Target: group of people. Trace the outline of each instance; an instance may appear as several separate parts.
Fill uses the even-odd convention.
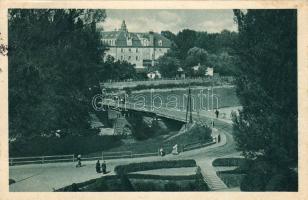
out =
[[[108,172],[106,171],[107,167],[106,163],[104,160],[102,164],[101,165],[99,160],[97,160],[96,165],[96,171],[97,173],[101,173],[105,174]]]
[[[100,164],[100,162],[101,161],[97,160],[96,165],[96,171],[97,173],[101,173],[106,174],[107,172],[107,166],[105,161],[104,160],[102,164]],[[77,163],[76,167],[80,167],[82,166],[81,161],[81,157],[80,153],[77,157]]]
[[[170,152],[174,155],[178,155],[179,154],[178,150],[178,146],[176,143],[172,148],[172,152]],[[162,157],[166,155],[165,151],[162,146],[161,148],[160,146],[159,153],[161,157],[162,155]]]

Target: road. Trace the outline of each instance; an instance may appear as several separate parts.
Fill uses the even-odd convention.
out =
[[[80,168],[75,168],[75,164],[71,162],[67,163],[35,164],[15,166],[11,166],[9,169],[9,177],[17,182],[9,186],[11,191],[28,191],[35,192],[52,191],[71,184],[86,181],[92,179],[101,177],[103,175],[95,173],[95,161],[89,161],[82,163],[85,165]],[[114,174],[113,170],[115,166],[125,164],[136,162],[141,162],[161,160],[180,159],[195,159],[198,165],[203,169],[204,173],[212,173],[209,177],[211,179],[215,179],[213,182],[213,188],[217,190],[225,186],[220,183],[218,184],[216,189],[217,176],[215,177],[211,163],[216,157],[224,157],[230,155],[239,155],[239,152],[237,152],[233,137],[230,133],[232,128],[230,121],[227,124],[226,120],[215,120],[215,128],[221,133],[222,137],[221,142],[210,146],[185,152],[178,155],[168,155],[164,157],[159,157],[155,156],[151,157],[118,159],[114,160],[108,160],[107,165],[110,174]]]

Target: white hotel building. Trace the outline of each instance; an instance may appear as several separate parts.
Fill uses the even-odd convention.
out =
[[[155,66],[155,61],[161,56],[165,54],[172,46],[172,42],[160,34],[151,31],[147,33],[136,33],[128,32],[125,22],[123,21],[120,29],[113,31],[101,31],[103,42],[108,45],[109,50],[106,52],[106,56],[109,55],[113,56],[117,60],[125,60],[133,64],[135,64],[135,68],[139,71],[147,71],[151,69],[151,66]]]

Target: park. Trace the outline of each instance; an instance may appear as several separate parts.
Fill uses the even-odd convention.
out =
[[[9,58],[9,188],[11,192],[150,191],[298,191],[297,60],[296,11],[292,10],[172,10],[153,10],[143,11],[100,9],[9,9],[9,36],[7,52],[0,52]],[[154,19],[162,23],[166,14],[177,17],[181,23],[169,22],[169,26],[149,27],[150,23],[140,23],[136,17]],[[206,20],[214,24],[226,21],[222,28],[218,26],[210,30],[202,24],[198,27],[187,21],[196,15],[200,16],[194,20]]]

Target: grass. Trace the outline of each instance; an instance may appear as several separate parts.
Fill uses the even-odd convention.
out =
[[[170,91],[147,91],[140,93],[134,93],[130,94],[127,100],[131,103],[135,104],[136,106],[140,105],[144,102],[147,107],[153,105],[159,107],[162,103],[162,107],[171,108],[175,108],[184,110],[186,109],[188,90],[175,89]],[[223,88],[214,88],[213,92],[214,94],[214,108],[217,104],[216,97],[218,98],[218,108],[240,106],[239,100],[236,95],[235,87],[225,87],[227,88],[221,87]],[[197,111],[201,107],[201,103],[203,104],[202,109],[208,109],[211,105],[212,101],[211,96],[211,90],[209,94],[206,88],[202,89],[198,88],[194,88],[196,89],[192,89],[191,93],[193,105],[193,111]]]
[[[199,136],[189,135],[189,137],[180,135],[165,143],[166,137],[170,137],[177,134],[179,129],[175,131],[169,131],[167,135],[155,135],[147,140],[126,142],[124,139],[122,145],[106,150],[106,152],[125,151],[131,151],[134,153],[150,153],[157,152],[162,145],[166,151],[171,151],[173,145],[178,144],[180,150],[180,146],[185,144],[197,142],[200,140]],[[153,101],[153,96],[158,96],[161,98],[164,105],[172,106],[172,103],[167,103],[171,101],[170,100],[171,96],[176,97],[178,106],[181,107],[186,103],[185,95],[187,95],[187,90],[175,89],[171,91],[158,91],[151,94],[151,92],[147,91],[140,93],[133,93],[129,95],[128,102],[132,102],[134,103],[144,99],[146,105],[150,106],[152,101],[155,106],[159,106],[160,102],[159,101]],[[235,87],[222,87],[220,88],[214,88],[214,94],[219,98],[219,108],[225,107],[229,107],[240,106],[239,101],[236,95]],[[195,109],[197,109],[200,104],[200,98],[198,98],[198,94],[200,94],[201,88],[196,88],[192,90],[192,97],[195,104]],[[101,156],[101,152],[102,151],[90,154],[92,156]],[[207,106],[207,98],[203,98],[203,105]],[[202,94],[207,94],[206,88]],[[167,121],[167,126],[171,123]]]

